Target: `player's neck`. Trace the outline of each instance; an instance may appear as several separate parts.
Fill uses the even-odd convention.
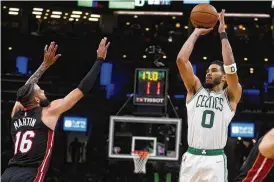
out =
[[[23,110],[31,110],[31,109],[39,106],[39,104],[31,104],[25,107],[24,108]]]
[[[215,86],[214,87],[209,89],[210,91],[214,91],[215,93],[219,93],[223,90],[223,86],[224,85],[220,84]]]

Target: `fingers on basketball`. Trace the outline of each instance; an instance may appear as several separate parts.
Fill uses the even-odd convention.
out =
[[[223,9],[220,14],[220,21],[223,25],[224,23],[224,16],[225,10]]]

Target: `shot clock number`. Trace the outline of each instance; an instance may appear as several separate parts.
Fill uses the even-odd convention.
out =
[[[149,95],[151,94],[151,83],[149,80],[146,84],[146,94]],[[160,95],[161,83],[162,82],[157,82],[156,90],[156,94],[159,95]]]
[[[142,75],[142,79],[145,80],[146,80],[146,76],[148,79],[149,80],[157,81],[159,77],[159,73],[157,72],[143,72]]]

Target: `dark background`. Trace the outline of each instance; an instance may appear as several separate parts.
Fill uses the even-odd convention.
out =
[[[103,86],[100,82],[100,75],[90,94],[79,102],[74,108],[64,114],[66,116],[80,116],[88,118],[88,123],[87,160],[85,164],[75,166],[66,162],[67,133],[62,130],[63,115],[61,118],[56,129],[55,143],[50,168],[46,179],[54,181],[52,177],[58,178],[58,181],[87,181],[91,179],[95,181],[134,181],[133,161],[117,161],[109,160],[107,156],[107,145],[109,116],[116,114],[128,98],[126,95],[133,92],[134,74],[135,68],[156,68],[154,63],[155,55],[148,54],[145,50],[152,45],[160,46],[165,57],[160,60],[169,70],[169,85],[168,92],[179,116],[183,119],[182,128],[182,141],[181,154],[186,150],[186,133],[187,129],[185,99],[176,99],[175,95],[185,95],[186,91],[175,63],[177,55],[181,47],[193,29],[189,21],[190,10],[196,5],[184,4],[180,2],[172,2],[170,6],[147,6],[133,10],[144,11],[160,11],[183,12],[184,16],[140,16],[136,18],[132,15],[113,15],[114,10],[108,9],[108,2],[99,2],[101,8],[78,7],[76,2],[11,2],[3,1],[1,5],[1,78],[1,95],[1,119],[2,153],[1,157],[2,171],[6,168],[8,161],[12,156],[13,150],[9,132],[9,116],[15,100],[17,89],[24,84],[30,75],[19,73],[16,67],[16,56],[24,56],[28,58],[28,72],[33,73],[42,62],[44,46],[54,40],[59,46],[58,52],[63,56],[44,74],[39,83],[40,87],[46,91],[49,99],[52,100],[63,97],[78,85],[95,61],[97,47],[101,39],[106,36],[111,43],[108,53],[107,62],[112,64],[111,84]],[[274,66],[274,54],[273,9],[271,9],[271,2],[248,2],[210,2],[219,12],[223,8],[229,13],[251,13],[270,14],[271,18],[260,18],[256,21],[252,18],[226,17],[227,30],[230,43],[237,63],[239,79],[244,91],[233,121],[255,122],[256,132],[255,140],[264,135],[268,130],[274,126],[274,82],[268,82],[268,74],[267,69]],[[206,36],[199,38],[189,61],[196,65],[198,77],[203,81],[207,67],[214,60],[221,60],[221,46],[216,26],[213,32]],[[248,154],[253,145],[252,139],[240,139],[229,137],[226,149],[228,160],[229,179],[233,179],[243,161]],[[168,167],[170,163],[160,163],[154,167],[149,165],[147,175],[140,178],[151,181],[154,171],[160,173],[160,178],[164,179],[167,172],[172,172],[172,181],[177,181],[180,161],[175,165]],[[71,12],[76,10],[101,15],[99,22],[91,22],[81,16],[78,21],[68,21]],[[130,101],[119,115],[129,115],[141,110]],[[42,19],[37,19],[32,13],[34,7],[43,8]],[[52,11],[59,11],[63,12],[60,19],[49,18]],[[15,16],[7,14],[10,7],[19,8],[19,14]],[[173,109],[169,103],[166,116],[175,117]],[[259,95],[247,94],[249,89],[259,91]],[[50,10],[49,15],[44,19],[47,8]],[[68,12],[67,19],[63,19],[65,12]],[[247,30],[240,30],[241,24]],[[250,68],[254,68],[254,73],[250,73]],[[148,55],[145,60],[142,55]],[[176,28],[178,22],[180,27]],[[144,30],[149,27],[149,31]],[[206,61],[202,58],[206,56]],[[245,62],[244,58],[248,58]]]

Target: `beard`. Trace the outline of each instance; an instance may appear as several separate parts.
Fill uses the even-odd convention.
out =
[[[215,78],[212,83],[206,83],[205,81],[204,86],[206,88],[211,89],[217,85],[219,85],[221,82],[221,78],[223,77],[218,77],[220,78]]]
[[[50,101],[46,98],[47,99],[41,99],[40,101],[40,105],[39,103],[40,107],[46,107],[50,105]]]

